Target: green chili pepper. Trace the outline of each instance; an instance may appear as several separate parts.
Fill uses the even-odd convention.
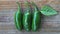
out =
[[[32,25],[32,29],[33,31],[37,31],[39,28],[39,26],[41,22],[39,21],[41,21],[40,18],[40,13],[36,4],[34,4],[34,2],[31,3],[33,7],[33,14]]]
[[[23,20],[23,24],[24,28],[26,31],[30,31],[31,29],[31,14],[30,9],[29,2],[27,2],[25,3],[26,7],[26,10],[24,11]]]
[[[15,14],[14,18],[16,27],[18,30],[22,30],[22,17],[21,8],[19,2],[17,2],[18,8],[17,12]]]

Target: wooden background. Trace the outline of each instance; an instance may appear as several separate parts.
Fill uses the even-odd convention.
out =
[[[16,0],[5,0],[0,0],[0,34],[57,34],[58,33],[59,34],[60,30],[60,0],[29,0],[30,2],[33,1],[40,7],[43,5],[46,5],[47,4],[51,6],[56,10],[57,10],[58,14],[53,16],[43,16],[41,22],[42,20],[42,29],[38,32],[21,32],[16,29],[14,25],[14,21],[13,17],[14,19],[14,14],[17,10]],[[27,0],[17,0],[18,1],[23,3]]]

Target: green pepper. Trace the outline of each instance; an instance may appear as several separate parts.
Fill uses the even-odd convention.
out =
[[[19,3],[20,2],[17,2],[18,8],[17,12],[16,12],[14,17],[15,23],[15,25],[18,30],[22,30],[22,18],[21,7]]]
[[[29,3],[30,2],[26,2],[25,4],[26,8],[24,12],[23,19],[23,26],[26,31],[30,31],[31,29],[31,11]]]
[[[32,29],[33,31],[37,31],[39,28],[39,26],[41,22],[40,17],[40,13],[38,8],[36,4],[34,4],[34,2],[31,3],[33,7],[33,14],[32,25]]]

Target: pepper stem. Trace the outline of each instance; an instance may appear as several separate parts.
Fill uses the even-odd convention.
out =
[[[18,6],[18,10],[20,11],[21,7],[19,6],[21,6],[19,2],[16,2]]]

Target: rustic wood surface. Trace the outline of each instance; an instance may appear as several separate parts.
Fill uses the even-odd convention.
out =
[[[60,34],[57,32],[60,32],[60,0],[31,0],[29,1],[34,1],[40,8],[42,5],[46,5],[47,4],[51,6],[56,10],[57,10],[58,14],[53,16],[43,16],[42,14],[42,21],[41,19],[42,23],[42,29],[38,32],[21,32],[16,29],[14,25],[14,14],[17,10],[16,0],[0,0],[0,34],[49,34],[49,33],[52,34],[58,34],[56,33]],[[18,1],[23,3],[24,1],[25,3],[25,0],[21,1],[23,0],[18,0]],[[43,32],[44,32],[45,33],[43,33]]]

